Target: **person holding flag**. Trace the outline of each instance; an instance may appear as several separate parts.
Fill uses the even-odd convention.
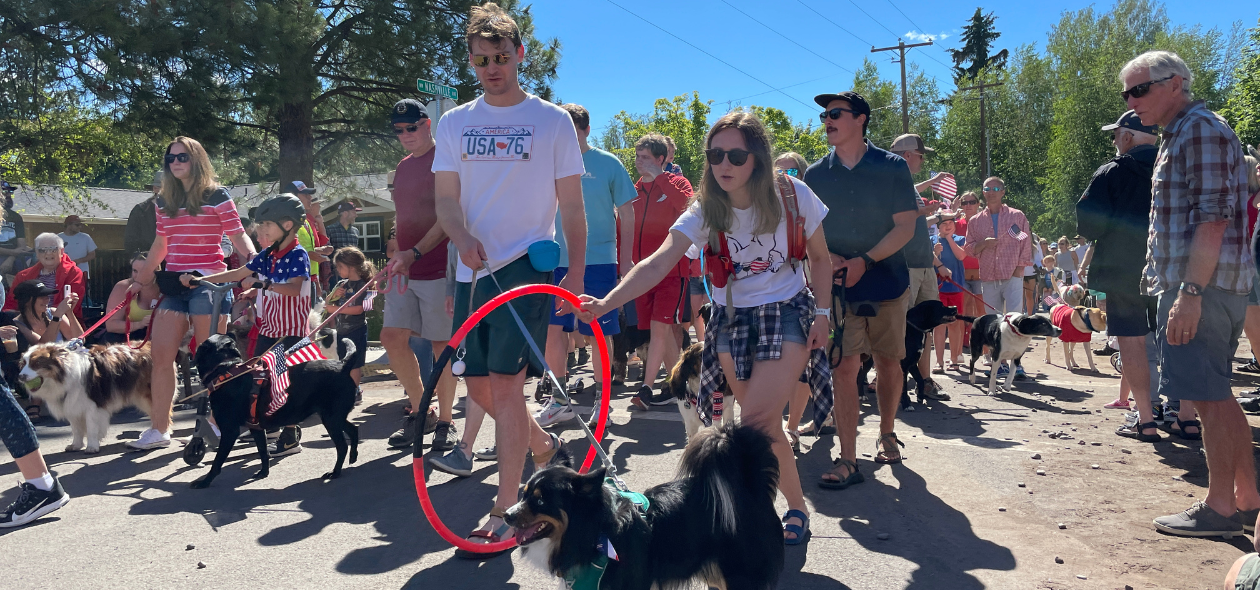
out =
[[[311,295],[307,282],[311,277],[308,253],[297,241],[297,232],[305,218],[305,209],[302,202],[293,194],[281,194],[262,203],[255,212],[260,241],[272,243],[241,268],[199,278],[207,282],[240,281],[243,289],[258,288],[262,291],[258,313],[262,322],[255,350],[269,351],[278,346],[287,350],[296,346],[307,335],[310,312],[312,308]],[[297,426],[292,425],[284,428],[270,454],[277,457],[301,452]],[[196,276],[187,273],[180,276],[181,282],[187,287]],[[273,375],[273,385],[279,376]]]
[[[998,314],[1022,311],[1022,279],[1025,267],[1032,263],[1028,220],[1024,213],[1003,203],[1006,188],[1003,179],[995,176],[986,179],[983,185],[983,194],[987,208],[968,221],[965,250],[970,255],[976,256],[980,262],[981,297]],[[1023,367],[1017,369],[1017,378],[1023,378]],[[1000,377],[1005,374],[1006,365],[998,369]]]

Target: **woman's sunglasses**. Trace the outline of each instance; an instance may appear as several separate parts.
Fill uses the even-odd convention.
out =
[[[832,120],[836,120],[840,118],[843,113],[847,112],[852,114],[855,116],[860,113],[854,110],[838,107],[819,113],[820,121],[824,122],[829,118]]]
[[[190,161],[190,155],[187,153],[181,153],[177,154],[166,154],[164,159],[166,164],[168,165],[176,161],[178,161],[182,163],[186,163]]]
[[[705,151],[708,162],[712,166],[720,165],[724,159],[729,159],[730,163],[735,166],[743,166],[747,161],[750,155],[749,151],[741,149],[724,150],[716,148],[706,149]]]
[[[788,176],[797,177],[799,173],[799,169],[794,167],[792,168],[788,168],[780,170]]]
[[[977,200],[965,200],[960,202],[963,206],[967,205],[978,205],[979,201]]]
[[[1129,97],[1140,98],[1148,94],[1153,85],[1165,81],[1169,80],[1175,76],[1171,75],[1157,80],[1153,80],[1138,84],[1127,90],[1121,92],[1122,99],[1127,101]]]
[[[476,55],[471,58],[472,64],[476,67],[487,67],[492,56],[484,55]],[[493,56],[494,62],[499,65],[505,65],[509,63],[512,57],[510,53],[498,53]]]

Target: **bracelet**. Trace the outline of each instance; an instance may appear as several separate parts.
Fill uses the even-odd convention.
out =
[[[816,316],[826,316],[830,315],[831,308],[816,308],[815,313]]]

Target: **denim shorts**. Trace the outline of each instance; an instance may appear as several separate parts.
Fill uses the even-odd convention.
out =
[[[20,458],[38,450],[39,446],[35,430],[24,409],[15,398],[12,392],[6,384],[0,381],[0,440],[13,458]]]
[[[208,286],[203,285],[192,289],[181,295],[173,296],[164,294],[159,305],[159,309],[168,310],[190,315],[203,315],[208,316],[212,314],[212,293]],[[220,314],[224,317],[229,317],[233,300],[231,291],[225,293],[220,306]]]
[[[1231,399],[1232,352],[1242,332],[1246,306],[1246,295],[1227,293],[1215,288],[1207,288],[1203,291],[1201,307],[1202,311],[1195,337],[1188,343],[1176,346],[1168,344],[1166,333],[1169,313],[1178,294],[1176,290],[1163,292],[1158,298],[1158,320],[1157,341],[1160,358],[1159,394],[1168,398],[1196,401],[1221,401]]]
[[[806,345],[808,341],[808,336],[801,328],[800,315],[795,308],[785,305],[781,307],[780,318],[783,341]],[[731,353],[731,339],[728,331],[724,330],[716,334],[716,349],[718,353]]]

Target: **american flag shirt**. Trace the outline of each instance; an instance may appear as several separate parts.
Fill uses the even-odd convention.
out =
[[[308,320],[312,307],[310,289],[303,289],[298,297],[280,295],[271,290],[263,291],[259,303],[259,315],[262,321],[259,331],[260,335],[275,338],[290,336],[306,336],[308,331]],[[310,278],[310,262],[307,252],[294,240],[287,249],[273,251],[274,247],[265,249],[245,266],[256,273],[260,278],[269,280],[276,284],[284,284]]]
[[[1226,225],[1215,271],[1206,286],[1237,294],[1249,293],[1255,272],[1249,242],[1247,207],[1248,199],[1247,170],[1240,141],[1224,119],[1207,109],[1203,101],[1196,101],[1185,108],[1165,127],[1153,174],[1153,196],[1148,237],[1148,250],[1144,281],[1145,295],[1155,296],[1167,291],[1176,291],[1185,279],[1193,236],[1198,224],[1225,221]]]

